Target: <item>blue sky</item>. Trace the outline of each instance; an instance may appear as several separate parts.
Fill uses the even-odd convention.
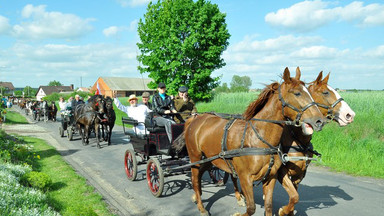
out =
[[[292,72],[300,65],[303,80],[307,82],[313,81],[320,71],[331,72],[330,83],[334,88],[353,89],[384,89],[384,1],[325,1],[321,0],[311,1],[281,0],[268,1],[260,0],[214,0],[222,12],[226,13],[226,19],[231,36],[229,48],[222,54],[227,66],[213,72],[213,76],[222,76],[221,82],[230,83],[233,75],[248,76],[253,80],[252,88],[260,88],[274,80],[278,80],[285,67],[289,67]],[[102,0],[94,1],[84,0],[48,1],[0,0],[0,81],[10,81],[17,87],[46,85],[53,80],[57,80],[66,85],[73,84],[79,88],[81,76],[82,86],[92,86],[99,76],[139,77],[143,76],[137,71],[138,63],[136,59],[138,52],[136,44],[139,40],[136,30],[138,21],[145,13],[148,0]]]

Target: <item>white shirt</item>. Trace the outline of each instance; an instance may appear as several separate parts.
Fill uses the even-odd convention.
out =
[[[66,102],[64,101],[59,101],[59,104],[60,110],[65,110],[65,108]]]
[[[127,115],[140,123],[136,128],[137,135],[138,134],[148,134],[148,131],[145,130],[145,128],[144,124],[146,116],[151,111],[147,106],[142,104],[138,104],[136,107],[130,106],[126,106],[122,105],[118,98],[114,98],[114,102],[117,108],[122,111],[126,113]]]

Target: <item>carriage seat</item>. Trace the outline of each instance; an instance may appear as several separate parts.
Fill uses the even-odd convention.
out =
[[[133,125],[131,126],[136,127],[139,123],[138,121],[130,117],[122,117],[123,130],[125,135],[130,135],[128,136],[135,137],[141,139],[146,139],[147,137],[147,135],[143,134],[137,134],[134,129],[126,128],[125,124],[129,125]]]
[[[166,133],[165,128],[164,126],[160,126],[156,125],[155,121],[154,120],[154,114],[155,113],[151,112],[146,116],[145,121],[145,126],[148,131],[152,133]]]

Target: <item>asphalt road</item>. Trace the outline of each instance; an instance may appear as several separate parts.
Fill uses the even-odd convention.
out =
[[[89,184],[93,185],[99,193],[103,195],[112,212],[118,215],[153,215],[160,216],[199,215],[196,205],[190,200],[193,193],[191,188],[190,177],[189,173],[166,177],[163,196],[159,198],[153,197],[148,188],[144,175],[145,165],[139,165],[138,180],[132,182],[127,179],[124,169],[124,154],[127,148],[132,148],[122,131],[122,127],[116,125],[113,130],[112,145],[107,146],[106,142],[101,142],[102,148],[97,149],[95,137],[90,139],[90,145],[82,146],[79,135],[75,134],[73,141],[68,141],[67,137],[60,137],[58,132],[59,122],[34,122],[29,115],[28,117],[31,124],[25,125],[4,125],[3,128],[9,133],[14,133],[42,138],[57,149],[63,157],[78,173],[86,178]],[[299,188],[300,200],[296,207],[296,215],[307,216],[342,215],[383,215],[384,209],[384,180],[360,177],[354,177],[343,174],[331,172],[324,168],[310,166],[306,176]],[[239,207],[234,197],[232,182],[229,180],[225,186],[218,187],[210,183],[206,174],[203,185],[203,202],[207,210],[213,215],[231,215],[237,212],[244,213],[246,207]],[[280,207],[288,202],[288,196],[278,182],[275,187],[273,204],[275,212]],[[264,214],[261,186],[255,186],[254,191],[257,209],[255,215],[260,216]],[[13,109],[18,110],[17,106]]]

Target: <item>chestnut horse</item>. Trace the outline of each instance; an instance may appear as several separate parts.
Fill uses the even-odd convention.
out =
[[[323,125],[323,117],[300,78],[300,71],[295,78],[291,78],[287,67],[283,75],[284,82],[280,84],[276,82],[267,86],[255,101],[249,105],[244,115],[245,119],[237,119],[230,121],[211,114],[203,114],[187,120],[184,130],[185,134],[185,141],[191,163],[196,165],[191,167],[194,193],[193,199],[195,199],[201,215],[209,215],[202,203],[201,176],[212,164],[217,167],[233,175],[237,175],[247,204],[247,211],[242,215],[251,215],[255,213],[256,208],[254,200],[253,182],[259,180],[263,183],[263,191],[265,198],[265,208],[267,216],[272,215],[272,196],[277,177],[277,172],[281,164],[278,154],[279,150],[278,146],[283,130],[283,121],[287,119],[295,120],[296,125],[301,128],[304,133],[311,134],[313,130],[320,131]],[[235,155],[230,158],[225,157],[226,150],[231,151],[239,150],[246,154]],[[223,156],[206,163],[198,163],[204,156],[209,159],[219,155]],[[249,154],[253,149],[264,150],[265,154],[261,153]],[[272,120],[276,122],[268,122],[262,120]]]
[[[299,200],[299,196],[297,190],[299,184],[305,176],[307,168],[310,162],[308,158],[312,158],[314,153],[317,154],[313,149],[311,142],[312,135],[304,135],[301,131],[294,127],[285,125],[281,141],[285,153],[286,151],[289,157],[295,159],[286,163],[287,164],[281,166],[278,172],[278,179],[289,195],[289,204],[279,209],[279,216],[287,215],[291,216],[294,215],[294,206]],[[329,73],[322,81],[322,72],[320,72],[316,80],[312,82],[308,88],[310,93],[319,107],[322,114],[330,120],[335,120],[341,127],[353,122],[355,114],[349,106],[332,87],[328,86]],[[284,145],[289,148],[284,149]]]

